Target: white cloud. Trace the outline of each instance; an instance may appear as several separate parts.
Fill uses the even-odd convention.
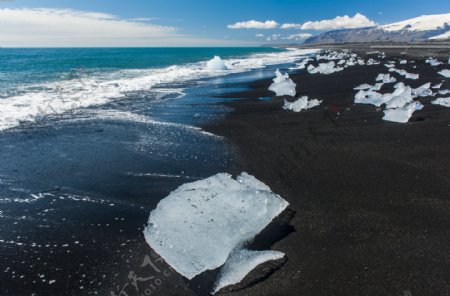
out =
[[[155,25],[135,20],[125,20],[113,15],[97,12],[89,12],[66,9],[58,9],[40,8],[38,9],[0,9],[0,39],[3,46],[85,46],[120,45],[129,43],[133,44],[138,43],[149,43],[159,41],[164,38],[176,36],[176,28],[164,26]]]
[[[255,37],[260,38],[262,38],[266,36],[263,34],[256,34]]]
[[[303,24],[288,23],[286,23],[281,26],[281,29],[301,29],[302,25]]]
[[[349,29],[374,26],[377,24],[370,20],[365,16],[357,12],[353,17],[346,16],[348,15],[342,16],[337,16],[336,18],[329,20],[311,21],[304,23],[301,27],[302,30],[326,30]]]
[[[251,21],[240,22],[230,25],[227,26],[227,28],[232,29],[273,29],[278,27],[279,25],[278,23],[272,20],[268,20],[264,22],[257,21],[253,20],[249,20]]]
[[[292,40],[303,40],[311,37],[314,35],[307,33],[297,33],[299,34],[294,34],[283,37],[283,39]]]
[[[275,41],[281,38],[281,34],[274,34],[266,38],[267,41]]]
[[[209,45],[219,46],[224,45],[235,45],[244,43],[234,40],[229,40],[201,38],[180,34],[177,28],[157,25],[149,23],[151,18],[124,19],[108,13],[80,11],[68,9],[37,8],[29,9],[6,9],[0,9],[0,45],[4,47],[63,47],[136,46],[186,46]]]

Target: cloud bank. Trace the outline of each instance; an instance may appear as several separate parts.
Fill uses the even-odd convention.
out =
[[[157,41],[158,39],[176,36],[176,28],[164,26],[155,25],[135,20],[125,20],[113,15],[104,13],[79,11],[68,9],[58,9],[40,8],[38,9],[0,9],[0,38],[2,45],[17,46],[38,45],[55,45],[59,44],[67,46],[82,45],[88,46],[93,45],[104,45],[132,43],[145,43],[144,40],[150,43],[150,40]]]
[[[273,29],[278,27],[279,25],[278,23],[272,20],[268,20],[264,22],[257,21],[253,20],[249,20],[251,21],[239,22],[226,26],[230,29]]]
[[[0,9],[0,46],[7,47],[87,47],[154,46],[164,46],[233,45],[241,44],[242,42],[231,40],[201,38],[180,34],[177,28],[149,23],[156,18],[144,18],[126,19],[110,14],[98,12],[81,11],[69,9],[37,8],[7,9]]]
[[[303,40],[312,37],[313,35],[309,33],[299,33],[297,34],[292,34],[285,37],[284,39],[291,40]]]
[[[319,31],[331,30],[346,29],[350,29],[366,27],[376,26],[376,23],[370,20],[365,16],[357,12],[352,18],[347,15],[343,16],[338,16],[333,19],[317,21],[310,21],[303,24],[297,24],[287,23],[282,25],[281,28],[286,29],[316,30]]]

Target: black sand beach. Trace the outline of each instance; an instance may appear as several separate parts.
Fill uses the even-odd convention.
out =
[[[285,252],[287,260],[283,266],[266,279],[251,287],[228,293],[229,295],[450,295],[450,143],[450,109],[430,104],[431,98],[419,98],[426,108],[414,113],[409,123],[403,124],[382,121],[383,111],[371,105],[354,104],[355,87],[364,83],[373,84],[378,73],[388,73],[382,63],[375,66],[355,66],[330,75],[310,75],[304,70],[289,76],[297,83],[297,96],[307,95],[324,101],[319,107],[297,113],[282,110],[283,98],[276,98],[268,89],[271,79],[253,82],[248,91],[225,95],[233,99],[226,105],[235,109],[227,117],[206,127],[208,131],[224,136],[239,152],[241,159],[236,172],[246,171],[267,184],[290,203],[289,209],[295,213],[289,224],[296,230],[274,245],[274,249]],[[450,80],[435,73],[449,65],[433,67],[423,61],[432,53],[426,50],[409,55],[402,49],[391,49],[383,61],[403,59],[415,60],[416,68],[409,64],[402,68],[414,73],[420,73],[420,79],[404,81],[414,88],[428,82],[436,83],[444,81],[443,89],[450,88]],[[269,101],[258,100],[262,97],[273,97]],[[368,48],[358,48],[358,52],[368,52]],[[435,54],[442,55],[445,49]]]

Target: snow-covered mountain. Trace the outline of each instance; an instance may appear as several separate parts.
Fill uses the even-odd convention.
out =
[[[408,42],[430,40],[450,40],[450,13],[446,14],[432,15],[421,16],[411,19],[390,24],[366,28],[333,31],[327,32],[317,36],[314,36],[306,40],[305,43],[331,43],[354,42],[374,42],[379,41]]]

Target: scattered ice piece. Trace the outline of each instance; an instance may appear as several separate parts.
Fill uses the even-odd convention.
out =
[[[446,69],[443,70],[438,72],[438,74],[439,74],[445,77],[450,78],[450,70]]]
[[[309,109],[320,105],[322,102],[321,100],[313,99],[308,101],[308,97],[306,96],[302,96],[302,97],[293,102],[292,103],[285,100],[283,107],[283,109],[287,110],[291,110],[295,112],[299,112],[305,109]]]
[[[214,56],[214,58],[207,62],[207,68],[210,70],[217,71],[224,70],[228,70],[228,68],[223,61],[219,56]]]
[[[373,87],[373,85],[365,84],[361,84],[363,85],[360,85],[354,88],[354,90],[365,90],[369,89]]]
[[[367,61],[366,65],[377,65],[381,63],[379,61],[375,61],[375,60],[371,58]]]
[[[432,104],[439,105],[447,107],[450,107],[450,97],[446,97],[448,98],[439,98],[431,102]]]
[[[336,65],[334,61],[331,61],[327,63],[318,63],[320,64],[316,67],[312,66],[314,65],[309,65],[307,69],[310,74],[318,74],[316,73],[323,74],[331,74],[340,71],[344,70],[344,68],[340,67],[336,67]]]
[[[433,94],[432,90],[430,89],[431,83],[427,83],[413,90],[413,95],[419,97],[421,97],[432,96]]]
[[[413,97],[412,90],[409,86],[405,86],[401,81],[394,86],[395,89],[393,93],[389,93],[381,94],[371,89],[367,91],[361,90],[355,95],[355,103],[367,104],[371,104],[379,107],[384,104],[387,104],[388,108],[395,108],[403,106],[407,103],[412,101]]]
[[[391,96],[391,98],[386,103],[386,108],[389,109],[396,108],[400,108],[404,107],[408,103],[412,102],[413,98],[412,93],[412,89],[408,86],[408,87],[401,88],[401,87],[397,88]]]
[[[50,285],[54,284],[56,281],[57,280],[49,280],[48,283]]]
[[[393,83],[397,81],[395,78],[390,76],[390,74],[379,74],[376,79],[376,81],[382,81],[384,83]]]
[[[448,89],[444,90],[440,90],[438,93],[441,95],[445,95],[449,93],[450,93],[450,90]]]
[[[407,64],[407,60],[400,60],[399,64]]]
[[[368,62],[365,64],[369,66],[374,65],[378,65],[381,63],[378,61],[373,60],[375,59],[370,59],[366,61]]]
[[[355,103],[366,104],[371,104],[376,106],[379,107],[390,99],[391,97],[387,95],[383,95],[377,92],[370,90],[367,91],[361,90],[355,95]]]
[[[390,68],[394,68],[395,66],[395,64],[384,64],[385,67]]]
[[[406,79],[410,79],[415,80],[419,78],[419,74],[407,73],[406,72],[404,76]]]
[[[403,76],[407,79],[411,79],[415,80],[419,78],[419,74],[408,73],[407,71],[394,68],[389,69],[390,72],[395,72],[402,76]]]
[[[158,203],[157,208],[150,213],[148,224],[144,231],[146,241],[169,265],[186,278],[191,279],[204,271],[216,269],[225,263],[231,252],[243,248],[245,243],[252,239],[288,206],[287,202],[278,195],[270,191],[268,186],[246,173],[242,173],[235,181],[230,174],[221,173],[206,179],[182,185]]]
[[[296,94],[296,84],[290,79],[288,74],[286,72],[284,75],[277,69],[275,72],[276,76],[273,80],[273,83],[270,85],[269,90],[275,92],[277,96],[281,96],[286,95],[294,97]]]
[[[440,84],[433,85],[432,88],[435,89],[440,89],[443,84],[444,83],[440,83]]]
[[[383,120],[395,122],[404,123],[408,122],[413,113],[417,110],[422,110],[423,106],[420,102],[416,101],[415,101],[402,108],[390,109],[384,110],[384,114]]]
[[[429,65],[434,66],[438,66],[442,64],[442,62],[438,61],[438,60],[431,57],[429,58],[424,62],[431,64]]]
[[[307,58],[303,60],[299,63],[295,65],[297,66],[292,69],[305,69],[307,64],[311,61],[313,60],[311,58]]]
[[[217,293],[218,291],[227,286],[232,285],[238,283],[244,279],[247,274],[259,265],[264,263],[268,261],[282,259],[285,254],[277,251],[253,251],[245,249],[241,249],[243,250],[238,250],[231,253],[225,264],[222,268],[220,273],[219,278],[216,282],[213,294]]]
[[[379,91],[384,84],[385,83],[377,83],[369,90],[375,91]]]

